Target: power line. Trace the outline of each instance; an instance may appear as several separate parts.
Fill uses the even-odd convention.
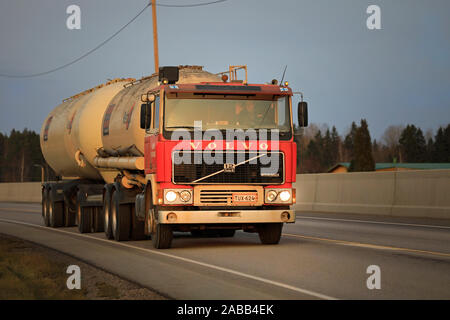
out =
[[[60,70],[69,66],[79,61],[92,53],[97,50],[108,42],[116,36],[141,15],[151,4],[149,3],[132,19],[126,24],[116,32],[108,38],[92,49],[76,59],[70,62],[56,68],[43,72],[27,75],[16,75],[0,74],[1,77],[14,78],[28,78],[40,76],[44,75]]]
[[[1,74],[0,72],[0,77],[11,78],[29,78],[36,77],[52,73],[67,67],[81,60],[97,50],[111,40],[127,27],[139,17],[152,3],[148,3],[139,13],[126,24],[116,32],[108,38],[92,49],[81,56],[70,62],[63,65],[44,72],[26,75],[21,75]],[[205,3],[201,3],[186,5],[175,5],[161,4],[157,4],[157,6],[166,7],[195,7],[208,5],[228,1],[226,0],[218,0]]]

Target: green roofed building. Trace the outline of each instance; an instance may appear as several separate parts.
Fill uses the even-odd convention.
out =
[[[435,169],[433,170],[442,169],[450,169],[450,163],[375,163],[375,171],[390,171],[413,170],[426,170]],[[350,162],[342,162],[335,165],[328,170],[329,173],[343,173],[347,172],[350,166]]]

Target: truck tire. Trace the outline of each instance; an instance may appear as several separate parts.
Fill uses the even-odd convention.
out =
[[[92,207],[93,223],[92,230],[92,232],[96,232],[95,233],[104,231],[104,225],[102,208],[100,207]]]
[[[52,192],[49,192],[48,203],[48,215],[49,225],[53,228],[62,227],[64,223],[63,218],[64,220],[64,205],[63,201],[54,201],[54,200],[52,196]]]
[[[46,226],[50,226],[48,212],[48,189],[46,188],[44,188],[42,192],[42,214],[45,227]]]
[[[167,249],[171,247],[171,245],[173,237],[173,233],[172,228],[170,225],[157,223],[156,228],[155,226],[156,231],[152,234],[152,241],[154,248],[159,249]]]
[[[103,211],[104,229],[105,235],[107,239],[111,239],[115,238],[113,236],[111,222],[111,198],[112,186],[110,185],[106,185],[105,190],[105,192],[103,198]]]
[[[115,190],[112,192],[111,211],[111,227],[113,236],[116,241],[126,241],[130,239],[130,234],[131,212],[129,204],[120,204],[120,190]]]
[[[92,229],[91,220],[91,208],[89,207],[82,207],[79,201],[77,201],[77,219],[78,229],[80,233],[90,233]]]
[[[142,221],[138,219],[135,212],[135,208],[134,204],[130,204],[132,222],[131,235],[131,239],[134,240],[142,240],[146,238],[145,233],[145,221]]]
[[[67,227],[72,227],[76,225],[76,208],[73,207],[73,203],[75,203],[75,201],[71,202],[69,198],[68,200],[65,196],[64,209],[64,226]]]
[[[259,225],[258,226],[258,231],[260,240],[262,244],[278,244],[280,240],[283,224],[281,223],[263,223]]]

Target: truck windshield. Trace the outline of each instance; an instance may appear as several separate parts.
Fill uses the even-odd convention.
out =
[[[275,96],[273,100],[239,99],[232,99],[205,98],[200,98],[166,98],[165,103],[164,126],[166,131],[171,131],[182,128],[189,130],[193,130],[195,125],[195,121],[201,121],[202,131],[213,129],[219,130],[234,129],[278,129],[281,133],[291,133],[291,127],[289,101],[288,97],[282,96]]]

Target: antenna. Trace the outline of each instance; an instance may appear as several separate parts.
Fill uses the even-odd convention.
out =
[[[284,70],[281,81],[280,80],[280,85],[282,85],[284,78],[287,67],[287,64],[284,69]]]

